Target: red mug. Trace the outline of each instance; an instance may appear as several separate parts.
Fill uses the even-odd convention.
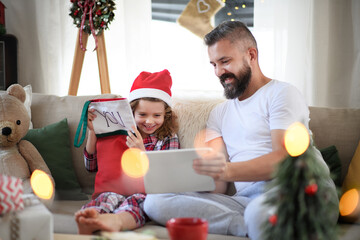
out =
[[[205,219],[199,218],[173,218],[169,220],[168,220],[166,224],[169,236],[171,240],[205,240],[207,239],[208,229],[208,223]]]

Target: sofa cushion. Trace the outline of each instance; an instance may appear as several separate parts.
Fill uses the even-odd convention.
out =
[[[208,98],[204,97],[200,98],[178,97],[173,97],[173,102],[172,107],[175,113],[177,114],[179,123],[179,130],[178,135],[180,143],[181,148],[191,148],[195,147],[194,142],[196,138],[202,138],[205,136],[200,136],[203,131],[201,130],[205,129],[207,120],[212,109],[218,104],[226,100],[222,97],[214,98]]]
[[[24,104],[27,111],[30,117],[31,120],[31,107],[32,95],[32,86],[30,85],[28,85],[24,87],[24,89],[26,94],[26,98]],[[33,124],[30,120],[29,129],[32,129],[33,128]]]
[[[346,191],[353,188],[357,188],[360,189],[360,140],[357,147],[357,148],[351,162],[346,176],[343,183],[343,191]]]
[[[344,194],[350,190],[355,189],[357,189],[357,191],[353,191],[354,194],[359,194],[360,192],[360,160],[360,142],[359,140],[357,148],[351,162],[349,167],[348,172],[344,180],[342,187],[342,193]],[[359,203],[356,203],[359,205],[350,214],[345,216],[341,216],[341,220],[345,222],[356,222],[360,223],[360,212]]]
[[[74,172],[71,159],[71,152],[70,145],[69,130],[66,117],[62,121],[48,125],[42,128],[36,129],[30,129],[24,138],[32,143],[37,149],[45,161],[51,172],[55,182],[55,198],[62,200],[84,200],[88,198],[82,191]]]
[[[337,148],[342,165],[342,182],[345,177],[347,170],[360,138],[360,109],[350,109],[315,107],[310,107],[310,121],[309,126],[314,135],[313,138],[316,146],[320,149],[333,145]]]

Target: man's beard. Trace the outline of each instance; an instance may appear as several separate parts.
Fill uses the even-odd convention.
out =
[[[252,73],[251,70],[252,69],[248,66],[244,66],[242,70],[241,69],[238,75],[240,77],[236,77],[233,73],[226,73],[220,76],[220,81],[224,88],[224,94],[227,99],[234,99],[239,97],[243,94],[247,87],[250,81]],[[232,78],[234,79],[232,83],[226,84],[225,83],[225,79],[228,78]]]

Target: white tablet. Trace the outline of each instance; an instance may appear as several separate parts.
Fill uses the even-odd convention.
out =
[[[215,183],[213,177],[197,174],[192,167],[194,159],[198,158],[199,154],[205,153],[211,149],[209,148],[199,148],[197,149],[183,149],[175,150],[153,151],[142,152],[141,154],[146,154],[149,161],[149,167],[148,171],[144,177],[145,192],[149,194],[160,193],[192,192],[203,191],[213,191],[215,188]]]

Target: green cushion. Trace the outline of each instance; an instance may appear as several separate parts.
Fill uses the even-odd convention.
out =
[[[330,170],[332,178],[335,184],[338,188],[341,188],[342,183],[341,182],[341,170],[342,172],[341,162],[339,157],[338,152],[335,146],[330,146],[328,147],[320,150],[320,151],[322,155]]]
[[[23,139],[30,141],[37,149],[45,161],[50,170],[55,182],[55,198],[61,200],[88,200],[87,194],[83,193],[77,179],[73,168],[71,156],[70,141],[67,119],[65,118],[59,122],[37,129],[30,129],[27,134]]]

